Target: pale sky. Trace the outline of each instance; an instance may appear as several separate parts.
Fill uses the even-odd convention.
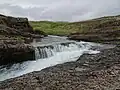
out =
[[[90,19],[103,16],[114,15],[120,15],[120,0],[1,0],[0,3],[0,13],[6,15],[14,16],[19,17],[28,17],[30,21],[31,20],[44,20],[61,21],[78,21]]]

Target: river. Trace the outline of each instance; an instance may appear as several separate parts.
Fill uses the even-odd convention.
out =
[[[11,66],[7,67],[9,66],[0,69],[0,81],[4,81],[4,80],[17,77],[34,71],[39,71],[45,68],[59,64],[61,64],[67,62],[76,61],[79,57],[85,53],[91,54],[95,54],[100,52],[96,50],[92,50],[93,47],[97,46],[101,46],[101,45],[93,43],[80,41],[81,42],[77,42],[72,40],[67,40],[67,37],[52,36],[48,36],[40,40],[41,39],[36,39],[30,44],[34,46],[35,50],[35,54],[36,60],[32,61],[28,61],[21,63],[15,64]]]

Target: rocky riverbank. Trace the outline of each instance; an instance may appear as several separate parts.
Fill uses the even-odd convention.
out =
[[[37,72],[30,73],[17,78],[12,79],[4,81],[0,83],[0,90],[59,90],[100,90],[116,90],[120,89],[120,46],[118,45],[112,48],[102,49],[101,48],[101,53],[94,55],[85,54],[76,61],[74,62],[70,62],[62,64],[47,68],[41,71]]]
[[[33,60],[35,59],[34,50],[32,46],[28,44],[34,39],[32,38],[41,38],[45,36],[46,35],[42,32],[34,31],[32,27],[30,25],[27,18],[21,18],[17,17],[17,18],[9,16],[0,15],[0,65],[2,65],[7,64],[20,62],[28,60]]]
[[[74,40],[76,40],[81,41],[79,40],[86,41],[99,42],[104,42],[108,41],[106,42],[115,41],[120,41],[120,30],[100,30],[96,31],[96,29],[94,32],[80,33],[74,33],[68,36],[70,37],[67,38]]]
[[[83,28],[82,29],[82,31],[80,30],[75,33],[73,33],[69,35],[69,39],[76,40],[90,41],[95,42],[104,42],[108,41],[106,42],[116,41],[120,41],[120,17],[119,15],[117,16],[111,16],[98,18],[90,20],[79,22],[75,22],[74,24],[80,27],[79,29]]]

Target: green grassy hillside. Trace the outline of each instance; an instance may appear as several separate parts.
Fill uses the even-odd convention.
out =
[[[43,31],[48,34],[53,35],[68,35],[72,33],[78,33],[76,32],[82,33],[93,32],[97,31],[98,33],[98,31],[109,30],[120,30],[120,16],[109,16],[107,17],[103,17],[95,19],[85,21],[75,22],[69,23],[71,22],[59,22],[43,21],[30,21],[30,24],[33,26],[34,30],[39,30]]]

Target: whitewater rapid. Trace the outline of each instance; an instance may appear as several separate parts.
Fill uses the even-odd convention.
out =
[[[92,47],[97,46],[98,44],[87,42],[79,42],[67,40],[66,37],[50,36],[49,36],[45,38],[39,41],[40,40],[35,40],[30,44],[34,46],[35,50],[35,54],[36,60],[32,61],[28,61],[21,63],[15,64],[10,67],[5,67],[0,69],[0,81],[2,81],[8,79],[17,77],[34,71],[39,71],[45,68],[59,64],[61,64],[67,62],[76,61],[79,57],[85,53],[91,54],[95,54],[100,52],[96,50],[92,50]]]

